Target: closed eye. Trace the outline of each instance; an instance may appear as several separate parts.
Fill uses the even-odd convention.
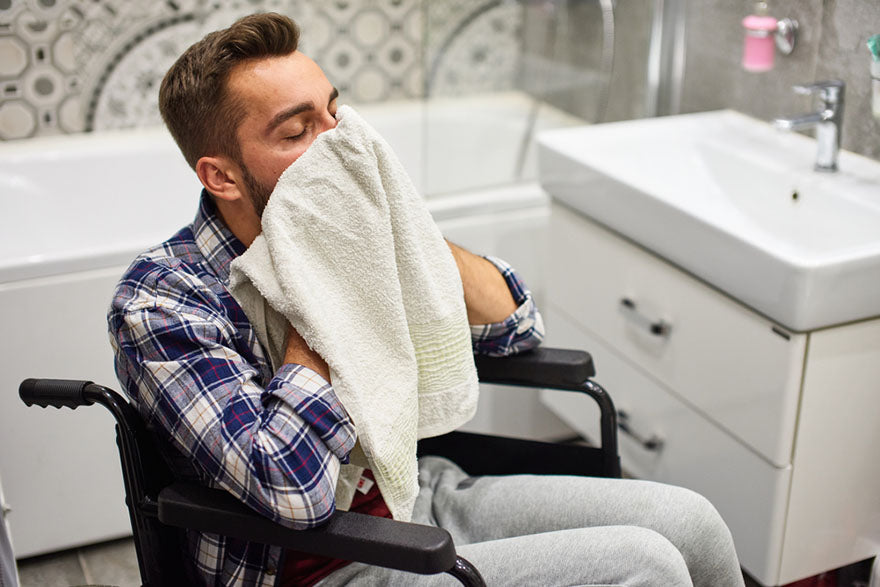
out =
[[[294,141],[303,138],[306,134],[308,130],[308,127],[304,127],[303,131],[296,135],[290,135],[283,138],[286,140],[290,140]]]

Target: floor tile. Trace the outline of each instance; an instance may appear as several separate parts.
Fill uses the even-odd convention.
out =
[[[139,569],[133,540],[129,538],[86,547],[80,549],[81,559],[87,580],[91,583],[99,585],[112,585],[122,587],[141,585]]]
[[[20,583],[20,587],[68,587],[74,585],[82,585],[86,583],[86,579],[79,561],[76,551],[64,551],[66,552],[19,560],[18,564]]]

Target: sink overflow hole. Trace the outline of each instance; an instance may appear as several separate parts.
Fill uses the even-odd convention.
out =
[[[797,190],[796,190],[792,192],[791,196],[792,200],[796,202],[799,198],[799,194]]]

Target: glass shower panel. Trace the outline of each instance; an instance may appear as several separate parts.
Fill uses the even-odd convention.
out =
[[[425,81],[424,152],[423,178],[425,195],[447,194],[537,179],[535,134],[544,129],[643,116],[644,90],[653,0],[514,0],[423,0]],[[626,56],[627,62],[615,64],[615,47],[624,43],[633,45],[617,51]],[[626,14],[625,30],[620,29],[619,14]]]
[[[370,112],[399,152],[420,191],[430,196],[536,179],[534,136],[541,129],[645,116],[652,13],[661,0],[248,0],[191,0],[161,3],[63,0],[44,4],[23,1],[0,4],[0,27],[6,26],[10,46],[18,47],[14,67],[21,75],[0,83],[0,139],[21,139],[45,135],[162,125],[157,106],[158,88],[166,70],[191,43],[247,14],[258,11],[278,11],[295,19],[301,27],[300,49],[315,60],[341,92],[342,101]]]

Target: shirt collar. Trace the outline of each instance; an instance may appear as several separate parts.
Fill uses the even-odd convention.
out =
[[[228,283],[229,279],[231,262],[246,250],[244,244],[230,231],[221,218],[211,195],[203,189],[201,195],[200,206],[193,224],[193,232],[196,244],[202,254],[213,271],[223,283]]]

